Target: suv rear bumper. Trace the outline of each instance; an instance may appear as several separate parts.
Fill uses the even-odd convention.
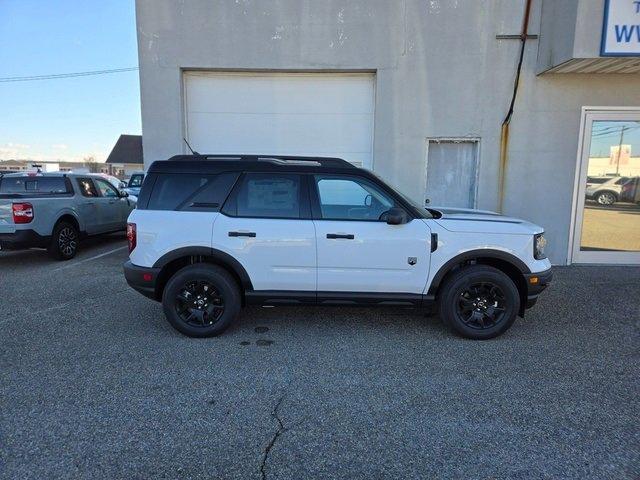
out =
[[[157,277],[160,272],[161,268],[142,267],[132,264],[130,260],[123,265],[125,278],[130,287],[147,297],[156,301],[156,289]]]
[[[551,282],[553,278],[553,273],[551,268],[541,272],[532,273],[524,275],[527,286],[527,300],[525,308],[530,308],[535,305],[541,292],[545,290]]]
[[[0,249],[5,250],[15,250],[33,248],[43,248],[49,245],[51,238],[50,236],[43,236],[39,234],[34,230],[30,229],[23,230],[17,230],[12,233],[0,233]]]

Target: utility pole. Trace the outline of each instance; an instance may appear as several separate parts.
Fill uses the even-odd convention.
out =
[[[619,144],[619,148],[617,157],[616,168],[616,176],[620,175],[619,174],[620,158],[621,156],[622,146],[624,135],[625,130],[630,128],[626,126],[622,126]]]

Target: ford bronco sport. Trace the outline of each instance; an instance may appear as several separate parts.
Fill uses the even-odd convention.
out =
[[[298,157],[184,155],[152,163],[144,180],[136,209],[130,214],[127,233],[131,259],[123,266],[127,283],[145,296],[161,302],[167,319],[178,331],[193,337],[213,336],[225,331],[245,304],[272,305],[297,304],[322,305],[363,305],[437,307],[443,321],[461,336],[483,340],[502,334],[533,304],[552,277],[542,228],[528,222],[487,212],[420,207],[390,187],[372,172],[355,167],[342,159]]]

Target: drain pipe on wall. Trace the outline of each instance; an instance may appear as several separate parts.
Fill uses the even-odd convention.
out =
[[[498,212],[502,214],[504,203],[505,184],[508,162],[509,126],[514,110],[515,101],[517,96],[520,76],[523,60],[526,42],[528,35],[528,26],[532,0],[526,0],[521,33],[519,37],[521,44],[515,79],[513,89],[509,110],[501,126],[500,149],[499,177],[498,194]]]

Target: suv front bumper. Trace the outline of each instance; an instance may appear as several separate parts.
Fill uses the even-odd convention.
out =
[[[524,275],[527,287],[527,299],[525,308],[530,308],[536,303],[540,293],[546,289],[553,279],[553,273],[551,267],[550,269],[540,272],[525,274]]]
[[[156,290],[157,278],[161,269],[159,268],[142,267],[132,264],[130,260],[123,265],[125,278],[130,287],[147,297],[156,301]]]

